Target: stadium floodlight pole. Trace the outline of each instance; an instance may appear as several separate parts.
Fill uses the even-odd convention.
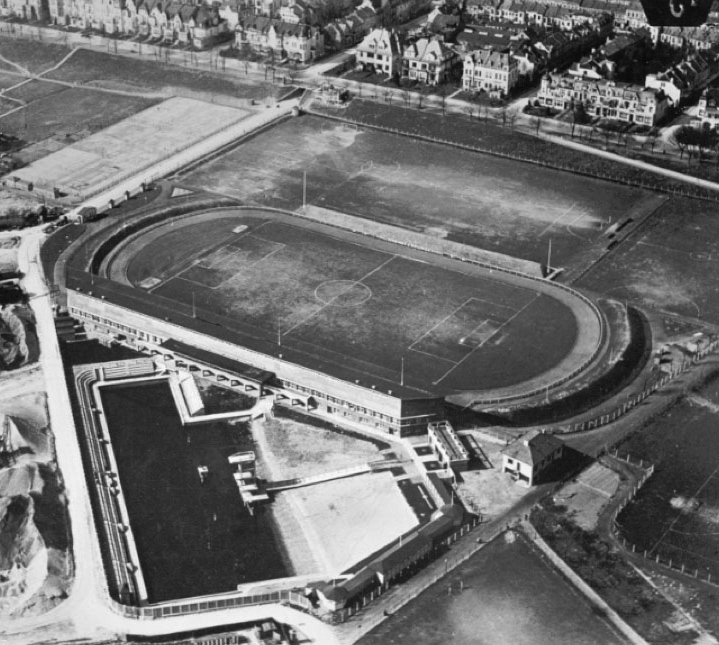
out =
[[[195,293],[196,292],[192,291],[192,314],[193,318],[196,318],[196,314],[195,297]]]
[[[401,357],[401,376],[400,385],[403,386],[404,384],[404,359],[405,358]]]
[[[549,273],[551,266],[551,259],[552,241],[550,237],[548,247],[547,268],[547,272]]]
[[[278,326],[277,330],[278,336],[277,335],[278,341],[278,346],[281,346],[281,319],[278,319]]]
[[[303,174],[303,211],[307,210],[306,209],[306,202],[307,180],[307,174],[306,169]]]

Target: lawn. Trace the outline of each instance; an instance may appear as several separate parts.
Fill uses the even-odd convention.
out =
[[[536,645],[540,644],[565,645],[612,645],[626,642],[610,626],[522,537],[510,543],[500,538],[482,549],[454,572],[441,580],[358,641],[358,645],[436,645],[443,642],[458,645]]]
[[[138,91],[156,91],[168,87],[176,87],[214,94],[224,94],[229,96],[259,99],[274,94],[277,88],[269,83],[250,84],[230,75],[164,64],[151,60],[143,60],[86,50],[81,50],[59,69],[47,75],[48,78],[74,82],[80,84],[94,82],[100,85],[104,82],[115,88],[119,82],[127,89]]]
[[[64,56],[70,53],[71,48],[63,45],[42,42],[19,38],[10,38],[0,35],[0,55],[34,74],[38,74],[46,71],[62,60]],[[16,67],[0,61],[1,67],[14,71],[19,71]]]
[[[66,86],[50,82],[32,80],[6,93],[7,96],[21,100],[27,103],[47,98],[53,95],[53,100],[61,100],[57,95],[62,92],[66,92],[70,89]],[[18,78],[17,82],[23,80]]]
[[[614,180],[665,189],[689,191],[693,194],[716,196],[715,191],[709,191],[645,171],[571,149],[516,131],[512,127],[511,116],[504,127],[483,121],[478,115],[474,118],[447,118],[436,113],[405,106],[400,101],[390,104],[354,99],[349,106],[340,110],[313,106],[313,110],[366,124],[397,130],[404,133],[437,138],[505,155],[535,160],[547,165],[571,170],[577,173],[609,178]],[[565,178],[559,181],[571,181]]]
[[[553,266],[584,265],[610,242],[604,232],[609,223],[628,217],[638,220],[655,207],[656,196],[643,190],[614,185],[594,179],[572,176],[550,169],[368,129],[359,131],[318,117],[309,116],[285,122],[240,145],[236,149],[190,172],[185,179],[190,186],[224,193],[252,203],[295,209],[302,205],[304,172],[307,176],[307,202],[315,206],[335,210],[535,262],[546,263],[551,239]],[[455,120],[447,120],[447,134],[455,127]],[[456,128],[469,125],[458,118]]]
[[[574,351],[578,330],[572,311],[553,296],[498,281],[496,275],[474,273],[460,264],[445,268],[367,245],[364,240],[296,225],[260,212],[245,211],[231,218],[221,211],[214,220],[203,215],[155,229],[145,238],[134,239],[126,249],[128,279],[134,286],[151,286],[153,295],[188,305],[194,297],[195,308],[252,338],[274,341],[281,332],[283,352],[297,352],[297,359],[343,375],[348,367],[371,379],[398,382],[403,358],[407,385],[443,392],[504,387],[540,376]]]
[[[89,134],[105,128],[142,110],[156,103],[158,101],[135,97],[100,93],[83,89],[68,89],[60,94],[61,100],[56,96],[48,96],[43,99],[34,101],[24,108],[0,119],[4,133],[16,136],[30,143],[41,141],[49,137],[75,135],[79,133]]]
[[[676,566],[684,565],[693,573],[698,569],[705,579],[709,573],[715,581],[719,578],[719,436],[716,431],[719,420],[719,380],[715,379],[664,414],[648,427],[631,437],[619,450],[655,464],[655,471],[633,501],[619,516],[620,533],[641,552],[646,549],[651,557],[658,555],[666,562],[671,558]]]
[[[719,283],[716,278],[719,267],[719,223],[716,218],[716,205],[706,202],[681,198],[674,198],[652,215],[649,225],[639,231],[613,251],[610,261],[600,263],[579,281],[577,286],[584,287],[611,297],[634,302],[642,307],[651,307],[676,314],[698,318],[715,324],[719,323]]]

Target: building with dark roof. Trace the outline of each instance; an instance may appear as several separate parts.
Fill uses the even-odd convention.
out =
[[[501,451],[503,459],[502,472],[507,472],[516,480],[528,486],[532,486],[539,475],[554,462],[562,457],[564,444],[561,440],[554,436],[539,430],[532,430],[510,444]]]

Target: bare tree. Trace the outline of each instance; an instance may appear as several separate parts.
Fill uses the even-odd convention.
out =
[[[500,112],[500,115],[503,127],[506,127],[508,116],[508,112],[506,107],[503,107]]]
[[[535,127],[535,134],[538,135],[540,131],[542,120],[540,116],[536,116],[534,117],[533,118],[533,123]]]
[[[403,101],[404,101],[405,105],[405,107],[409,107],[410,101],[410,95],[408,91],[406,90],[401,90],[400,92],[400,96]]]
[[[425,97],[420,90],[417,95],[417,108],[421,110],[422,109],[425,98]]]
[[[391,103],[393,96],[393,92],[391,88],[386,88],[382,90],[382,96],[385,102],[391,104]]]
[[[463,112],[469,116],[470,120],[472,120],[476,110],[474,105],[470,103],[463,108]]]
[[[513,131],[518,117],[518,114],[516,110],[512,109],[507,111],[507,121],[509,124],[511,130]]]

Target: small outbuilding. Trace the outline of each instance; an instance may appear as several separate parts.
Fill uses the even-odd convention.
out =
[[[555,436],[540,430],[532,430],[508,445],[501,452],[503,458],[502,471],[510,474],[515,480],[528,486],[532,486],[539,475],[553,463],[562,457],[564,445],[562,441]]]

